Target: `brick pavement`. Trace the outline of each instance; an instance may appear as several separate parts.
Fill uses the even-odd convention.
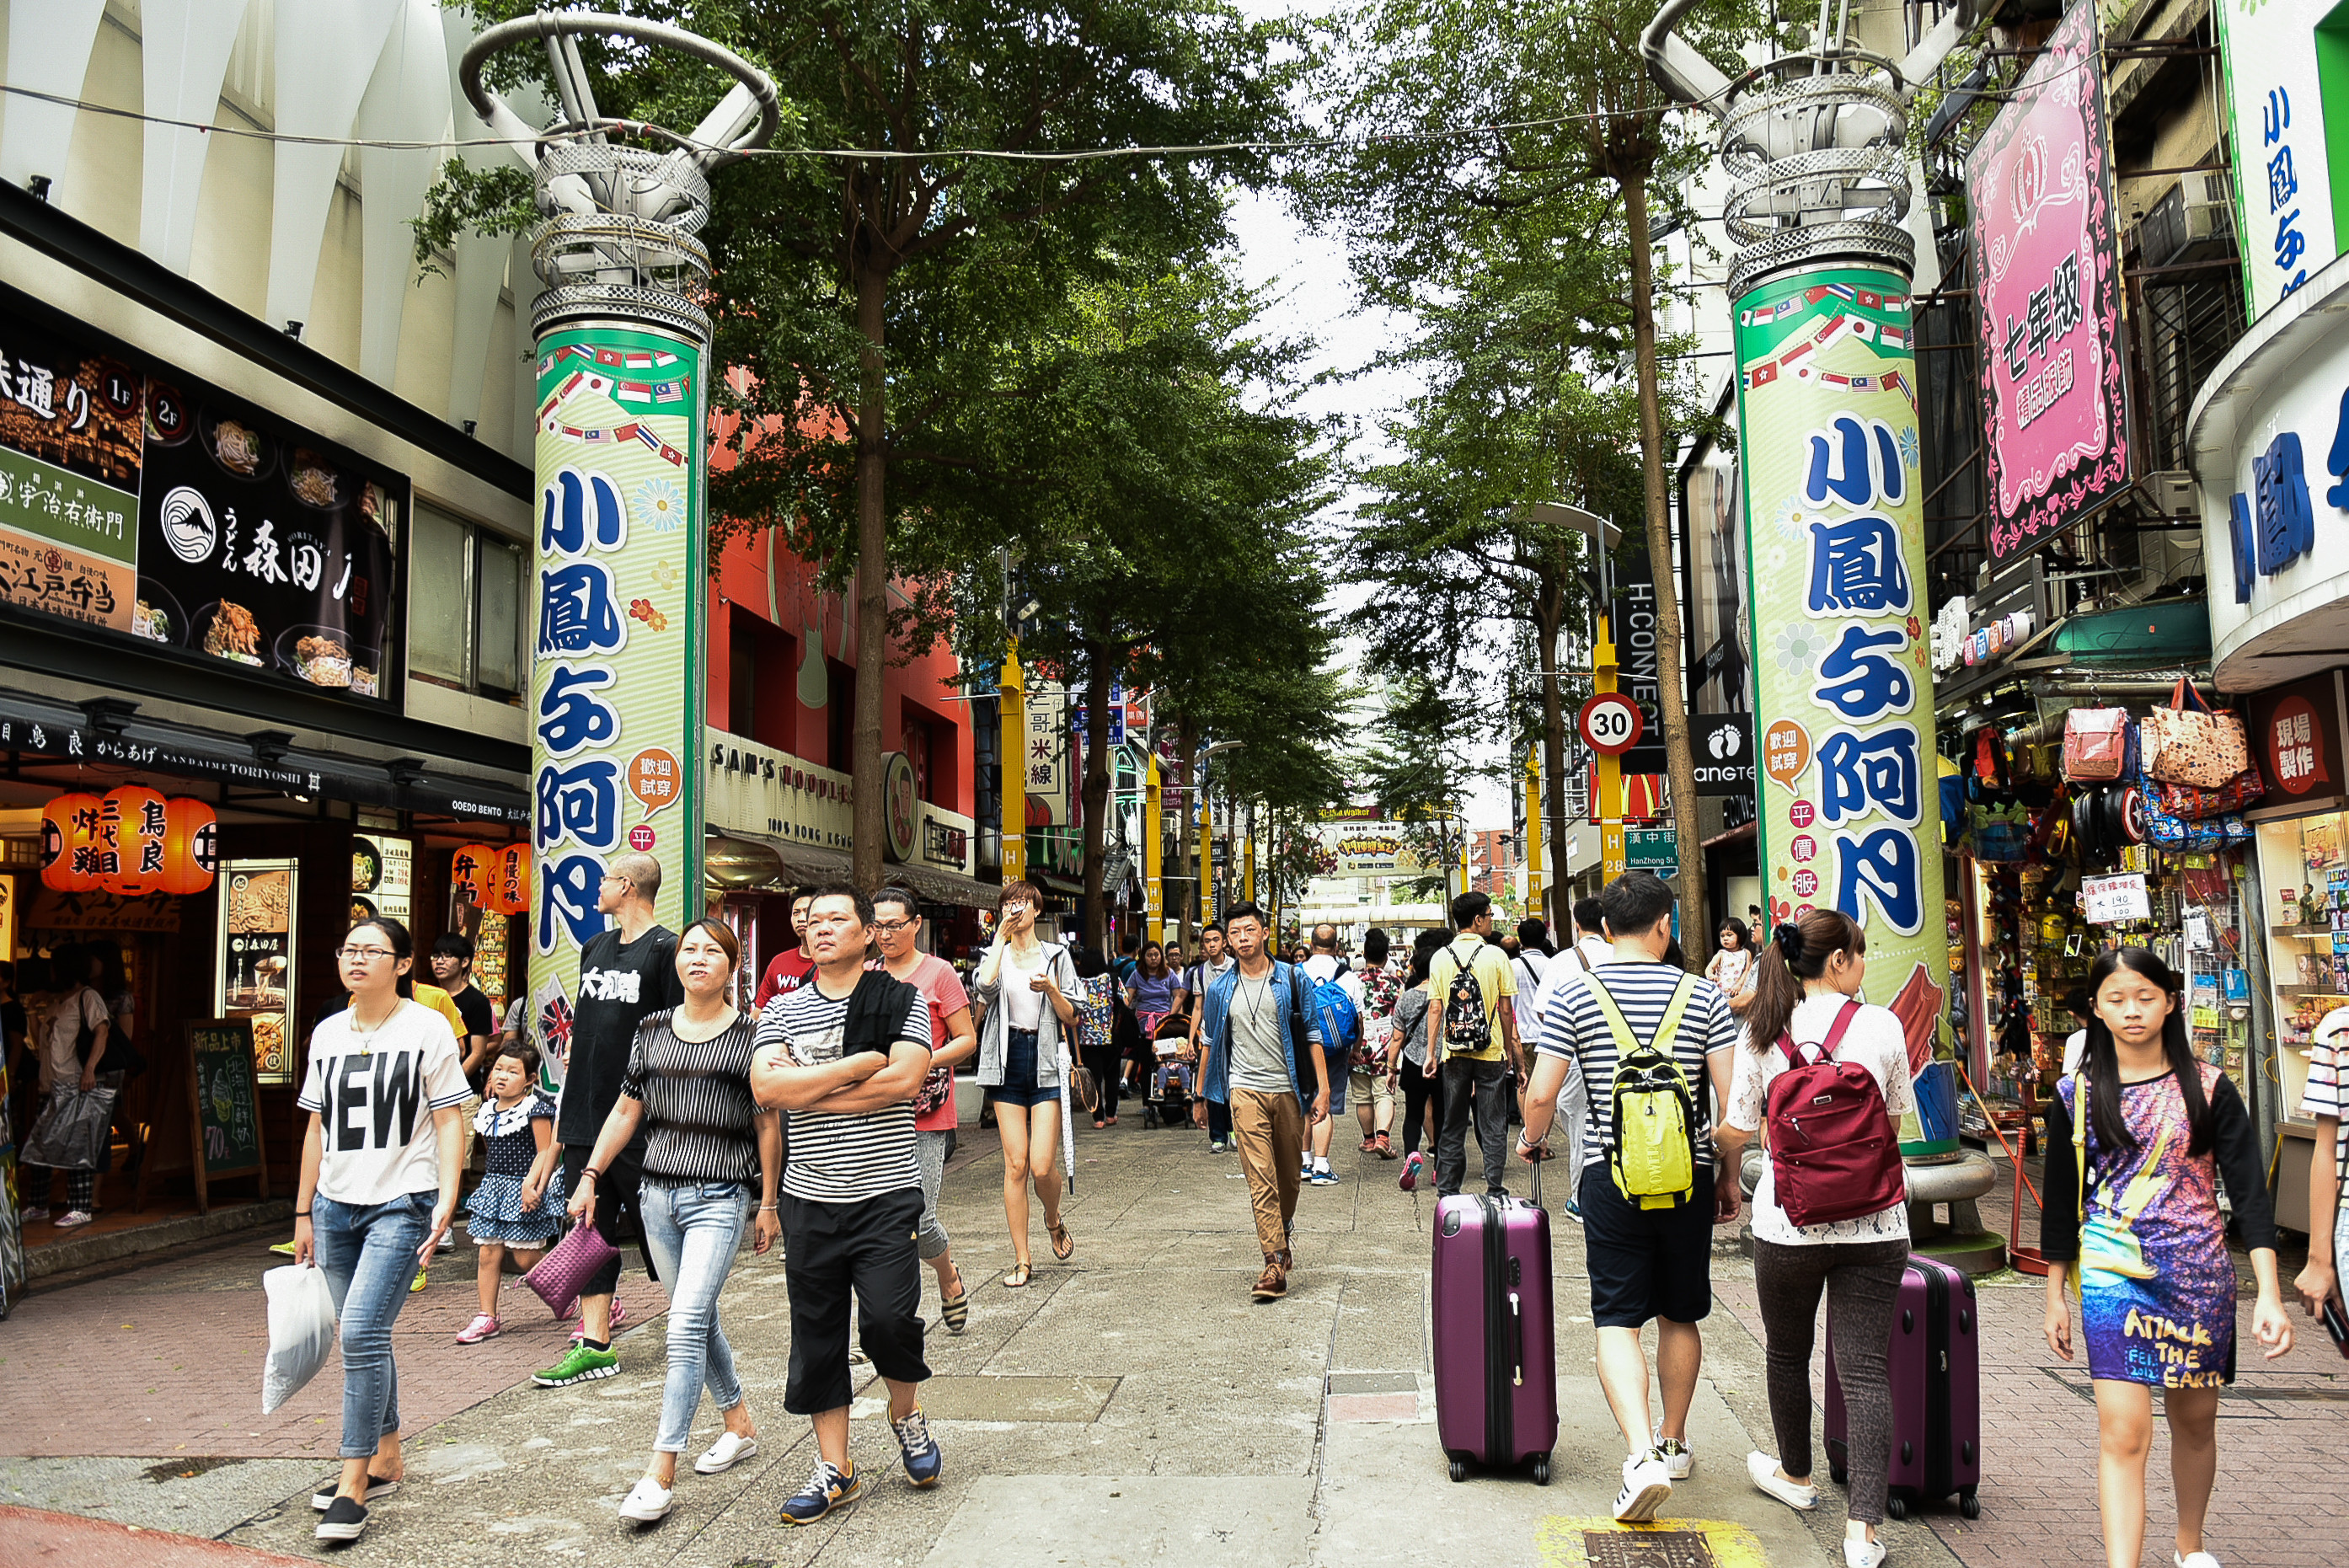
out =
[[[104,1562],[113,1568],[293,1568],[304,1560],[171,1532],[139,1529],[71,1515],[0,1505],[0,1568],[62,1568]]]
[[[280,1234],[273,1230],[189,1249],[193,1255],[80,1282],[43,1286],[11,1314],[0,1341],[0,1427],[12,1455],[263,1458],[332,1456],[339,1447],[341,1380],[335,1362],[269,1417],[260,1414],[260,1381],[268,1340],[261,1273],[287,1261],[265,1251]],[[472,1254],[461,1235],[457,1249],[436,1259],[426,1291],[409,1296],[393,1331],[403,1426],[412,1432],[486,1398],[559,1359],[569,1335],[517,1277],[508,1275],[502,1302],[508,1332],[481,1346],[457,1347],[454,1337],[479,1308]],[[636,1321],[665,1309],[666,1298],[644,1279],[632,1251],[621,1293]],[[63,1401],[46,1369],[71,1364],[77,1397]]]

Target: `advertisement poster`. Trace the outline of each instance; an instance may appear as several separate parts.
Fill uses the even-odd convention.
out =
[[[1758,287],[1738,301],[1735,315],[1757,704],[1760,867],[1772,925],[1829,906],[1857,918],[1868,933],[1867,1000],[1891,1007],[1907,1029],[1912,1060],[1922,1060],[1935,1042],[1948,984],[1940,855],[1937,851],[1932,688],[1928,659],[1915,373],[1906,281],[1893,273],[1858,267],[1816,270]]]
[[[0,289],[0,603],[163,645],[184,657],[225,660],[276,680],[380,701],[393,697],[395,564],[407,483],[196,380],[42,329]]]
[[[2237,226],[2249,321],[2254,322],[2333,259],[2341,249],[2329,156],[2323,81],[2349,47],[2349,20],[2333,21],[2337,0],[2215,0],[2231,127]]]
[[[688,341],[647,329],[581,325],[552,332],[539,343],[536,469],[540,487],[532,627],[533,805],[536,877],[533,945],[562,988],[541,1003],[541,1036],[567,1033],[567,1018],[549,1018],[547,1004],[574,993],[579,948],[611,923],[596,908],[601,882],[614,857],[633,850],[653,854],[664,867],[657,919],[675,930],[700,911],[702,810],[693,762],[699,745],[703,690],[702,628],[706,576],[702,543],[700,350]]]
[[[1967,161],[1973,214],[1970,233],[1983,353],[1980,356],[1990,490],[1989,554],[1999,562],[2023,552],[2122,493],[2130,484],[2114,201],[2095,6],[2082,4],[2066,14]]]
[[[1386,818],[1375,806],[1327,809],[1315,827],[1314,876],[1322,877],[1363,878],[1395,876],[1413,877],[1425,875],[1433,868],[1413,847],[1414,830],[1403,822]],[[1417,834],[1424,840],[1429,830],[1423,828]]]

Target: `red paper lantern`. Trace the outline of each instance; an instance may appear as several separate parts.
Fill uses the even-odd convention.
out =
[[[532,902],[532,850],[528,843],[514,843],[501,847],[497,853],[487,907],[494,913],[509,916],[528,914]]]
[[[211,805],[191,797],[171,797],[164,805],[163,866],[160,890],[176,895],[191,895],[209,889],[218,868],[217,817]]]
[[[161,890],[165,866],[166,799],[159,792],[140,785],[123,785],[109,793],[102,803],[101,834],[111,831],[114,842],[102,857],[98,873],[102,887],[123,898],[140,898]]]
[[[96,837],[103,804],[98,797],[86,794],[69,794],[57,796],[42,808],[41,877],[45,886],[64,892],[87,892],[98,887]]]
[[[498,853],[496,846],[483,844],[463,846],[453,853],[450,879],[460,901],[486,910],[494,908],[492,898]]]

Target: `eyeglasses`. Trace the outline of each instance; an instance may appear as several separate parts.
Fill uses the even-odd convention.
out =
[[[335,955],[337,959],[365,963],[370,963],[397,956],[392,950],[381,948],[345,946],[337,949]]]
[[[913,919],[884,920],[876,919],[873,924],[873,929],[882,933],[892,934],[907,929],[916,923]]]

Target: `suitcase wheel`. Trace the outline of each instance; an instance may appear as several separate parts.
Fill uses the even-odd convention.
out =
[[[1979,1519],[1981,1512],[1981,1506],[1977,1496],[1973,1490],[1969,1490],[1961,1493],[1959,1506],[1961,1516],[1969,1520]]]
[[[1455,1483],[1464,1482],[1467,1477],[1467,1466],[1464,1460],[1458,1459],[1450,1460],[1449,1472],[1450,1480]]]
[[[1829,1465],[1831,1479],[1837,1485],[1847,1484],[1848,1475],[1847,1466],[1840,1461],[1831,1459]]]
[[[1534,1459],[1532,1469],[1533,1478],[1537,1485],[1547,1487],[1551,1481],[1551,1459],[1549,1454],[1542,1454]]]
[[[1887,1495],[1887,1513],[1891,1520],[1898,1521],[1904,1520],[1908,1514],[1908,1506],[1905,1499],[1897,1492]]]

